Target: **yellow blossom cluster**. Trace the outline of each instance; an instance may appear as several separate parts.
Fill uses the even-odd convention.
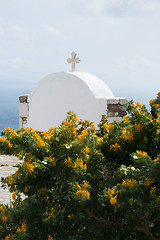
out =
[[[72,218],[73,218],[74,214],[69,215],[67,216],[69,220]]]
[[[54,214],[55,211],[53,207],[52,206],[49,216],[48,214],[48,219],[52,218]]]
[[[81,198],[86,200],[89,199],[90,194],[88,190],[77,190],[76,195],[78,198]]]
[[[143,105],[139,102],[137,102],[136,105],[136,107],[141,108]]]
[[[26,232],[27,225],[24,223],[22,223],[21,228],[19,228],[18,227],[17,232],[21,233]]]
[[[159,157],[156,157],[158,158],[154,159],[155,162],[159,161]]]
[[[133,136],[133,132],[130,131],[125,128],[123,128],[123,130],[120,136],[121,139],[124,139],[130,142],[131,141],[132,141],[134,137]]]
[[[137,181],[133,179],[122,179],[122,185],[130,189],[136,185],[137,183]]]
[[[26,167],[26,168],[28,172],[28,173],[32,173],[33,172],[35,167],[31,164],[31,163],[27,162],[25,163]]]
[[[2,211],[1,220],[4,224],[5,223],[7,222],[7,217],[5,213],[5,209],[3,207]]]
[[[42,147],[44,144],[43,140],[42,139],[39,134],[35,132],[35,134],[34,132],[32,136],[35,138],[36,138],[38,147]]]
[[[83,183],[81,187],[78,182],[75,182],[75,184],[73,184],[73,188],[76,188],[77,189],[76,193],[75,193],[78,198],[85,199],[85,200],[89,199],[90,194],[88,188],[90,187],[89,182],[83,181]]]
[[[150,101],[150,105],[154,104],[156,100],[155,99],[151,99]]]
[[[64,164],[68,167],[72,165],[72,160],[69,156],[68,158],[64,160]]]
[[[157,129],[156,133],[157,135],[160,134],[160,129]]]
[[[25,191],[27,194],[28,190],[29,192],[30,186],[25,186]]]
[[[13,238],[11,237],[14,235],[10,234],[6,236],[5,239],[5,240],[9,240]]]
[[[54,240],[49,234],[48,236],[48,240]]]
[[[49,141],[51,137],[51,133],[49,132],[45,132],[45,131],[41,133],[43,137],[46,141]]]
[[[105,122],[102,127],[103,131],[104,134],[109,131],[109,132],[112,131],[113,127],[114,129],[114,124],[112,123],[108,124],[110,123]]]
[[[98,137],[100,136],[95,135],[95,139],[99,142],[103,142],[103,137]]]
[[[129,116],[125,115],[124,117],[123,115],[123,121],[128,123],[129,121]]]
[[[86,145],[84,151],[87,155],[89,152],[89,147],[87,146]]]
[[[117,151],[115,150],[121,150],[121,148],[119,144],[117,143],[110,145],[110,149],[113,150]]]
[[[140,150],[139,152],[138,150],[136,151],[138,156],[140,156],[144,158],[145,158],[147,155],[148,157],[147,152]]]
[[[8,127],[9,128],[4,128],[4,132],[10,132],[11,133],[12,132],[12,128]]]
[[[149,186],[154,183],[154,181],[149,178],[148,178],[144,181],[143,185],[146,187],[150,187]]]
[[[154,196],[154,194],[156,191],[156,186],[152,187],[151,186],[150,195],[153,196]]]
[[[160,104],[156,104],[153,106],[157,109],[159,109],[160,108]]]
[[[14,192],[13,190],[12,196],[13,200],[15,200],[16,194],[15,190]]]
[[[50,157],[49,156],[48,160],[51,164],[52,162],[53,167],[55,167],[56,166],[56,162],[54,158]]]
[[[135,123],[134,126],[135,130],[139,131],[140,132],[142,130],[143,126],[141,123]]]
[[[11,176],[7,176],[6,179],[5,179],[8,185],[12,184],[14,181],[13,177]]]
[[[85,164],[84,163],[82,159],[83,158],[77,158],[73,164],[72,167],[74,170],[78,170],[76,169],[81,168],[84,170],[88,169],[87,168],[87,165]]]
[[[88,135],[88,130],[84,129],[80,135],[78,135],[78,139],[81,141],[83,141],[86,137],[87,133]]]
[[[109,197],[110,201],[110,204],[114,206],[118,205],[117,204],[117,196],[119,195],[115,194],[115,190],[113,189],[109,189],[108,192]]]

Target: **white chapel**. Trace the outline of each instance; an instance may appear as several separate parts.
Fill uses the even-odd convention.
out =
[[[94,75],[86,72],[58,72],[45,76],[37,85],[33,90],[30,95],[19,96],[19,122],[20,128],[30,127],[36,130],[43,131],[47,131],[51,126],[55,127],[60,125],[65,118],[68,111],[72,111],[77,114],[78,119],[88,120],[93,122],[97,125],[101,119],[102,115],[107,114],[109,118],[109,121],[120,120],[126,113],[124,105],[128,101],[124,98],[115,98],[110,88],[100,79]],[[76,69],[75,68],[75,63],[80,61],[76,57],[74,63],[72,66],[72,70]],[[73,52],[75,57],[76,55],[73,51],[72,53],[72,59],[68,59],[69,63],[73,58]]]

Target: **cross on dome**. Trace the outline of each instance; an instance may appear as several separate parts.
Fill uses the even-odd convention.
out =
[[[80,62],[80,60],[77,56],[76,58],[77,54],[77,52],[76,54],[73,50],[71,54],[72,58],[68,58],[67,61],[68,63],[72,63],[72,72],[76,71],[75,70],[75,64]]]

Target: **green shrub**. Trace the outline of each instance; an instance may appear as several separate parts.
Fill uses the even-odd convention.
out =
[[[17,171],[12,175],[2,180],[4,187],[7,186],[12,193],[13,203],[12,201],[13,208],[6,205],[0,205],[0,239],[11,240],[11,239],[30,240],[40,239],[57,240],[93,240],[102,239],[119,240],[123,239],[132,240],[155,240],[160,238],[160,133],[160,94],[159,92],[156,99],[151,101],[151,113],[143,106],[138,102],[134,105],[132,100],[127,105],[128,115],[124,117],[121,122],[114,122],[109,124],[106,116],[103,116],[98,129],[95,128],[94,124],[87,121],[79,121],[74,113],[69,112],[66,118],[59,127],[49,129],[48,132],[39,132],[29,128],[13,131],[9,128],[5,129],[1,134],[0,143],[0,151],[6,154],[12,154],[23,160],[23,164],[19,165]]]

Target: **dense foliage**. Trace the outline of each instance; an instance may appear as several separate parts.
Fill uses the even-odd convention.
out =
[[[18,170],[12,175],[2,180],[4,187],[7,186],[12,193],[13,202],[12,206],[0,205],[0,239],[41,240],[95,240],[99,239],[104,240],[119,240],[123,239],[132,240],[153,240],[160,239],[160,117],[160,93],[158,93],[157,98],[150,101],[151,109],[151,113],[143,106],[138,102],[134,105],[132,100],[126,105],[128,114],[119,122],[108,123],[107,117],[103,116],[97,131],[93,123],[86,121],[79,121],[74,113],[69,112],[66,118],[59,127],[49,129],[48,132],[39,132],[29,128],[13,131],[9,128],[5,129],[1,134],[0,143],[0,151],[6,154],[14,155],[23,160],[22,164],[18,166]]]

